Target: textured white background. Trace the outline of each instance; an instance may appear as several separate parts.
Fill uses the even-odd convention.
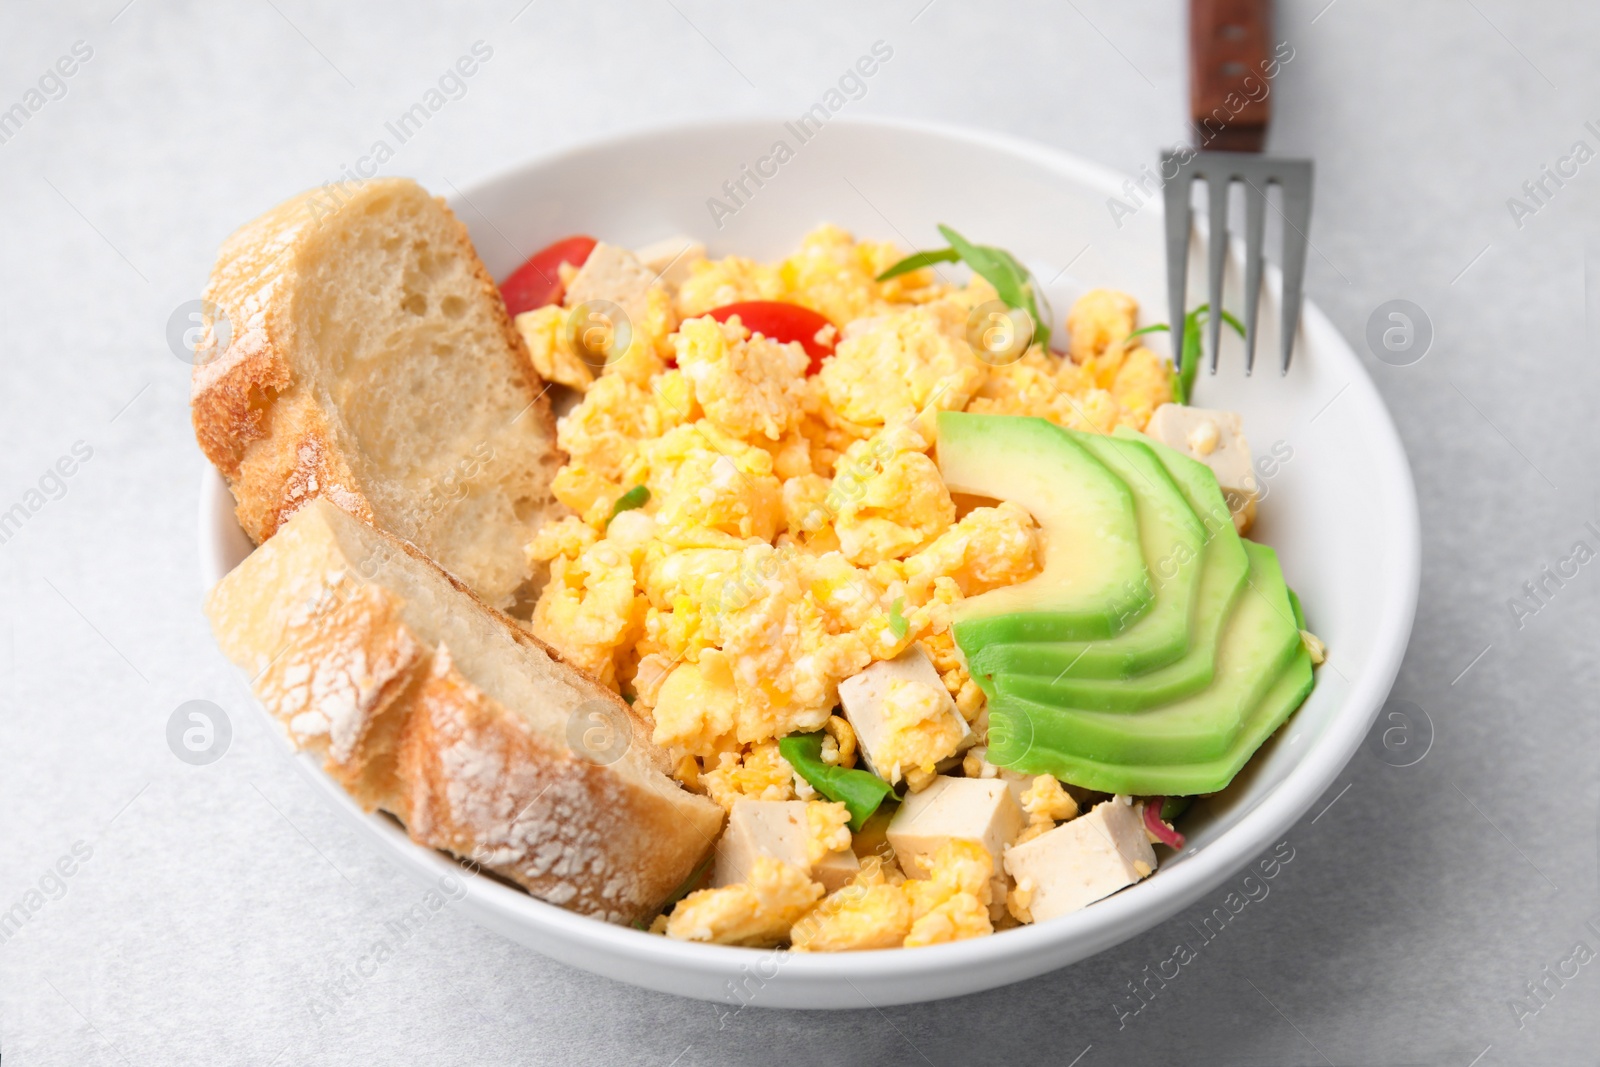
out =
[[[419,893],[340,826],[299,780],[213,645],[200,613],[194,516],[201,460],[188,428],[187,371],[164,340],[169,313],[199,292],[219,241],[236,225],[352,161],[475,40],[490,43],[493,60],[387,167],[439,189],[598,135],[708,115],[798,114],[877,38],[896,51],[853,112],[941,119],[1030,137],[1130,171],[1184,136],[1183,9],[1177,2],[775,4],[664,0],[604,6],[555,0],[437,3],[98,1],[0,8],[0,107],[8,106],[79,39],[94,56],[0,153],[0,511],[81,439],[94,455],[0,552],[0,911],[20,899],[79,840],[93,855],[0,951],[0,1043],[9,1064],[590,1063],[992,1063],[1171,1064],[1594,1064],[1599,1030],[1600,961],[1585,967],[1519,1028],[1510,998],[1596,934],[1597,682],[1600,564],[1590,564],[1518,631],[1505,602],[1600,519],[1594,481],[1596,378],[1586,306],[1585,233],[1593,228],[1600,163],[1592,163],[1519,230],[1504,202],[1600,119],[1595,8],[1573,2],[1315,0],[1284,5],[1279,33],[1298,53],[1277,82],[1274,151],[1315,157],[1319,171],[1308,290],[1359,349],[1372,309],[1397,296],[1420,303],[1438,332],[1431,354],[1410,368],[1370,364],[1411,451],[1426,534],[1417,630],[1395,693],[1425,708],[1436,736],[1422,763],[1395,769],[1364,750],[1290,837],[1296,858],[1196,961],[1121,1030],[1111,1004],[1222,897],[1074,968],[1013,988],[930,1006],[817,1014],[748,1010],[721,1026],[716,1007],[647,993],[566,969],[443,912],[321,1024],[308,1006]],[[211,699],[230,713],[235,738],[221,762],[191,768],[168,751],[164,725],[180,702]]]

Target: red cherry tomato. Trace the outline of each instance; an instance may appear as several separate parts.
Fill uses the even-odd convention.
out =
[[[562,301],[564,293],[558,266],[564,262],[576,268],[582,266],[597,243],[594,238],[580,235],[558,240],[536,253],[506,279],[501,286],[501,292],[509,313],[513,317],[523,312]]]
[[[815,374],[820,369],[822,359],[833,353],[834,346],[831,341],[825,344],[817,341],[816,334],[831,323],[818,312],[792,303],[777,301],[749,301],[725,305],[706,313],[721,323],[737,314],[746,329],[781,343],[799,342],[810,358],[807,375]]]

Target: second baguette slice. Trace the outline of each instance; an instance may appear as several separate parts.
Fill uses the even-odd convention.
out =
[[[478,598],[410,546],[351,517],[324,499],[307,504],[213,589],[206,607],[223,652],[251,674],[256,693],[298,746],[320,753],[327,768],[364,806],[396,814],[417,842],[473,860],[552,903],[618,923],[648,918],[709,852],[721,827],[721,807],[680,787],[660,771],[663,757],[626,704]]]

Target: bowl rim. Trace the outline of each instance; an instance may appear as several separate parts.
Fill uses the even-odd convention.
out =
[[[1323,732],[1278,783],[1232,826],[1159,878],[1150,878],[1072,914],[978,938],[920,948],[817,954],[675,941],[571,912],[469,870],[448,857],[411,841],[400,827],[376,812],[366,814],[307,754],[299,754],[293,762],[331,803],[367,828],[384,853],[419,879],[433,880],[450,873],[462,878],[469,896],[504,928],[511,925],[566,942],[586,943],[612,956],[712,977],[736,977],[765,955],[782,953],[784,976],[804,981],[909,979],[938,970],[990,971],[1009,960],[1057,960],[1032,969],[1039,974],[1104,950],[1162,922],[1235,874],[1289,829],[1332,784],[1361,743],[1394,683],[1409,640],[1419,591],[1421,550],[1418,504],[1409,463],[1392,417],[1360,359],[1318,306],[1307,298],[1301,318],[1302,346],[1322,351],[1350,375],[1348,388],[1363,397],[1373,417],[1367,425],[1380,476],[1368,487],[1384,507],[1395,572],[1376,614],[1372,660],[1353,680]],[[1126,175],[1114,169],[1020,137],[930,120],[869,116],[836,116],[830,125],[926,134],[1025,159],[1056,175],[1116,195]],[[519,161],[471,182],[446,200],[455,209],[486,219],[473,204],[474,195],[546,167],[653,138],[750,130],[768,132],[783,118],[757,115],[630,127]],[[207,590],[223,575],[232,506],[222,476],[207,463],[202,473],[199,522],[202,579]],[[1281,284],[1281,275],[1268,264],[1268,285]],[[1161,214],[1159,197],[1143,208]],[[281,730],[270,731],[289,752]],[[910,998],[934,999],[957,992]]]

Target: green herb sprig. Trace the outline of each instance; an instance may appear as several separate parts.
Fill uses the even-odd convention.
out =
[[[1179,373],[1174,380],[1174,402],[1185,405],[1189,405],[1201,355],[1201,327],[1210,315],[1209,304],[1203,304],[1186,314]],[[1128,339],[1155,332],[1170,332],[1170,326],[1164,323],[1143,327],[1128,334]],[[1245,336],[1245,327],[1233,314],[1223,310],[1221,314],[1224,321],[1238,333],[1241,338]]]
[[[621,494],[614,503],[612,510],[606,521],[608,527],[611,520],[621,513],[643,507],[650,499],[650,490],[645,485],[638,485]]]
[[[909,622],[905,617],[903,613],[905,598],[900,596],[892,603],[889,615],[889,628],[897,640],[905,636],[909,628]]]
[[[964,262],[994,287],[1000,300],[1009,307],[1026,311],[1034,323],[1034,342],[1047,349],[1050,336],[1048,304],[1044,304],[1046,314],[1041,314],[1042,295],[1037,289],[1032,275],[1014,256],[1002,249],[972,243],[947,226],[940,224],[938,230],[950,244],[949,248],[919,252],[905,258],[878,275],[877,281],[882,282],[906,273],[941,262]]]

